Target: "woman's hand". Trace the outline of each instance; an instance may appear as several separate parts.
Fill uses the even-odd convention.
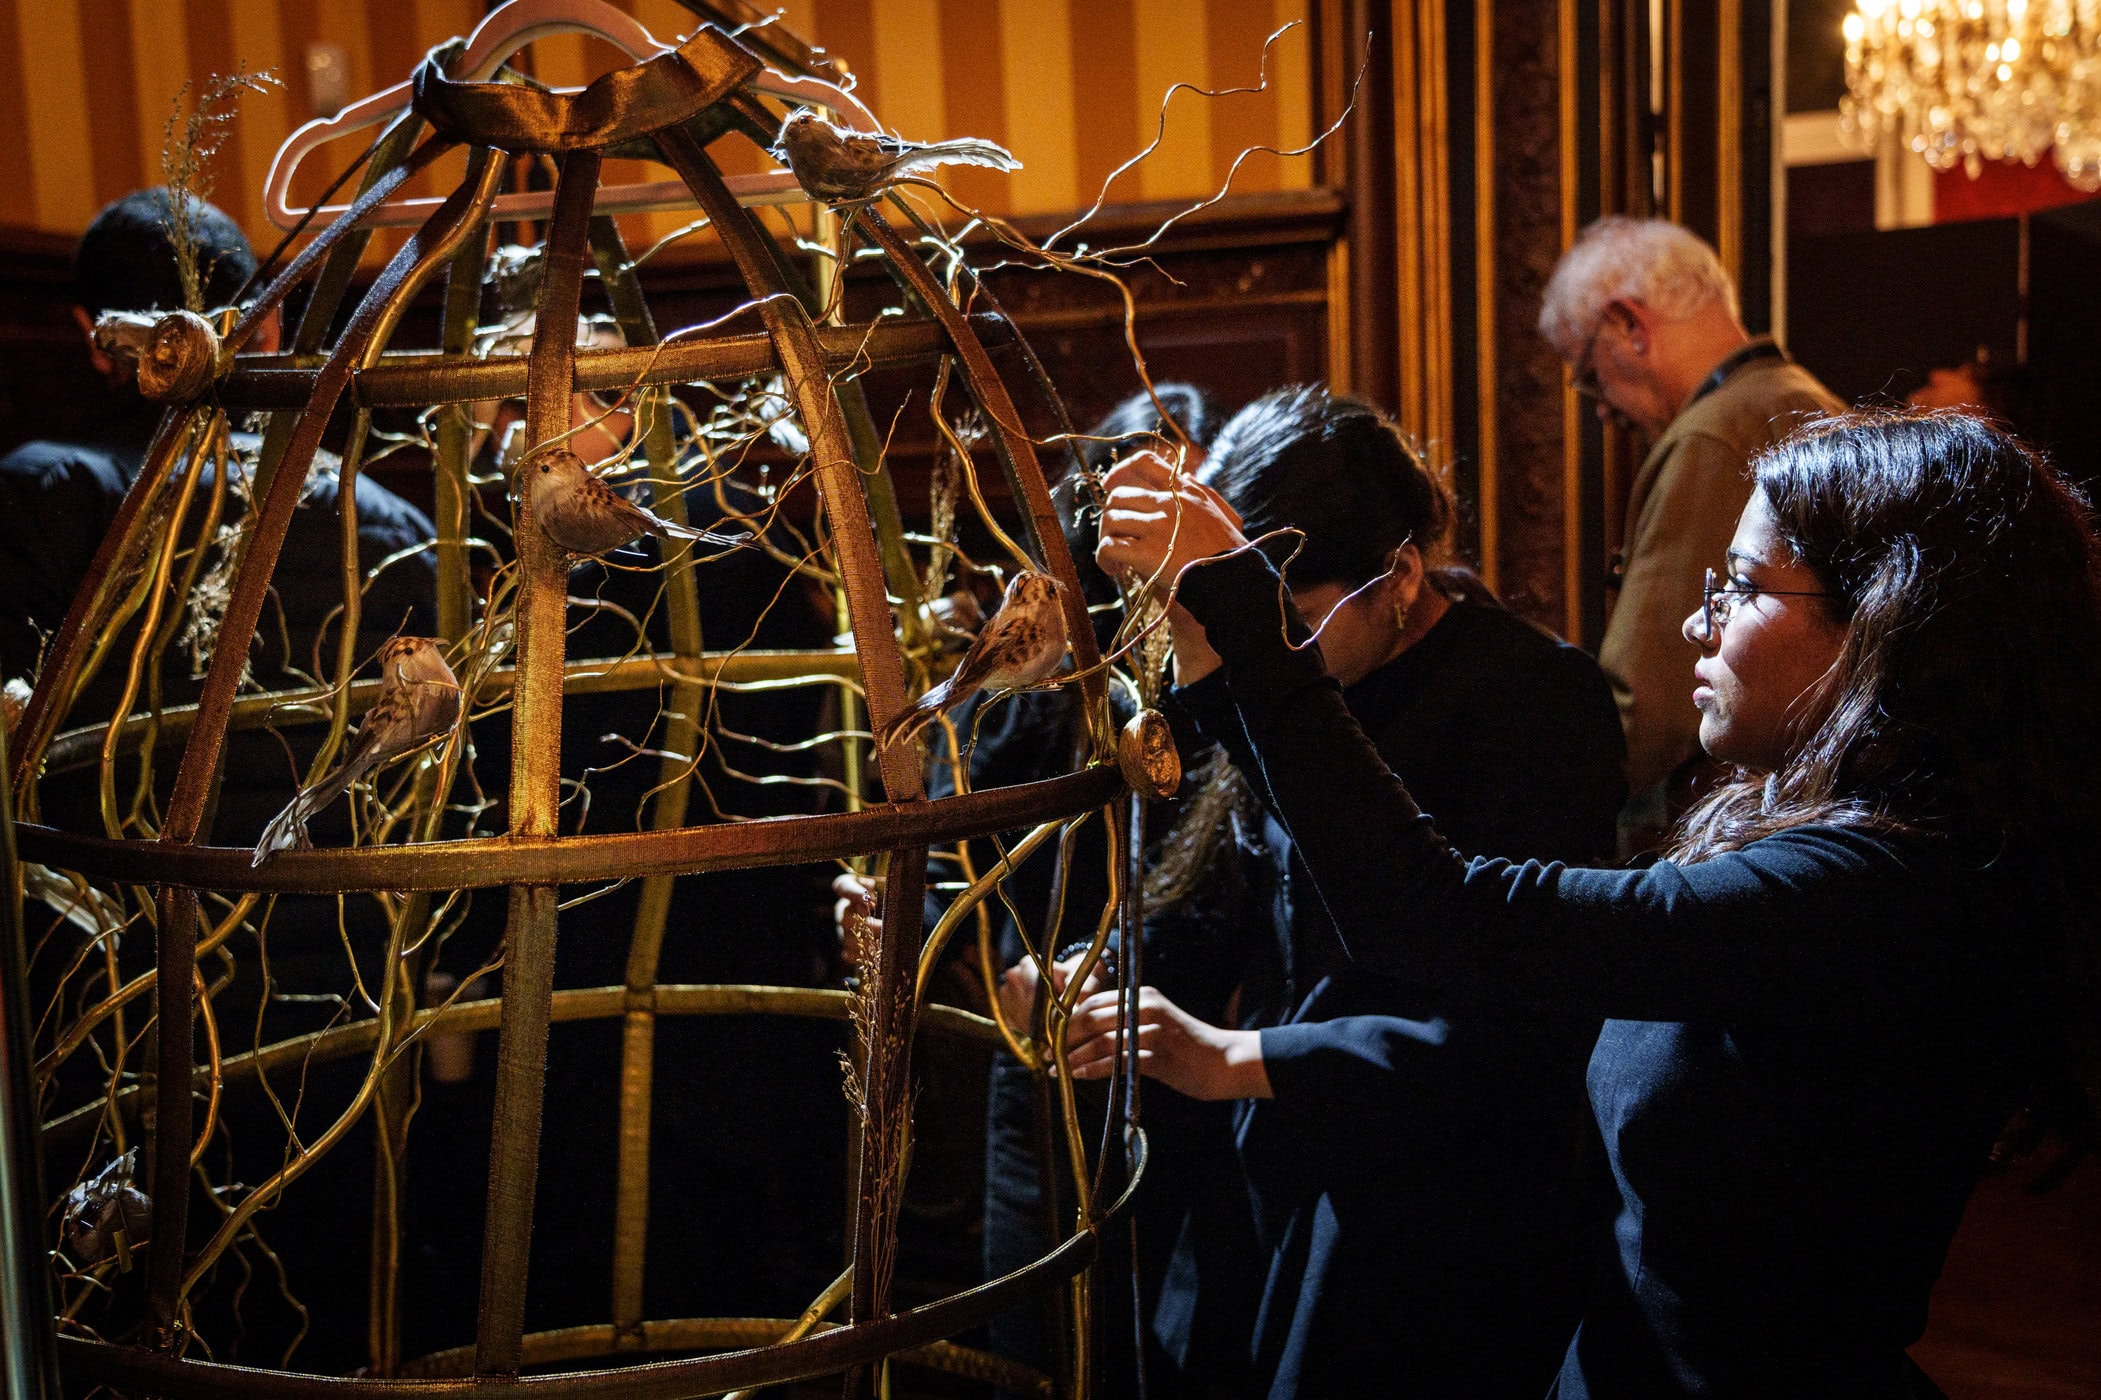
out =
[[[1140,453],[1118,463],[1105,477],[1106,492],[1096,562],[1109,574],[1159,580],[1171,588],[1189,564],[1238,549],[1246,543],[1239,514],[1215,491],[1176,471],[1154,453]],[[1177,683],[1190,685],[1222,664],[1193,617],[1177,603],[1168,608],[1168,621],[1175,657]]]
[[[1033,1034],[1036,996],[1041,980],[1034,957],[1025,957],[1004,972],[999,987],[1001,1009],[1009,1027],[1023,1034]],[[1071,957],[1051,964],[1052,995],[1062,995],[1085,954],[1076,954]],[[1106,984],[1103,960],[1098,960],[1082,987],[1082,994],[1095,992]]]
[[[1104,478],[1106,493],[1096,560],[1113,577],[1122,570],[1172,585],[1189,564],[1229,552],[1245,544],[1239,515],[1215,492],[1186,473],[1178,473],[1154,453],[1138,453],[1119,462]]]
[[[875,951],[875,943],[881,932],[881,921],[873,916],[880,882],[873,877],[863,877],[844,872],[835,878],[832,889],[835,895],[834,914],[842,963],[858,970]]]
[[[1186,1013],[1151,986],[1140,988],[1137,1035],[1141,1073],[1197,1100],[1273,1097],[1262,1059],[1259,1032],[1219,1029]],[[1113,989],[1091,995],[1076,1008],[1067,1032],[1065,1063],[1074,1080],[1106,1079],[1112,1074],[1116,1055],[1120,992]]]

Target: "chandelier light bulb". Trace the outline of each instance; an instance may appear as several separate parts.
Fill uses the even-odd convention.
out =
[[[2066,179],[2082,190],[2101,189],[2101,0],[1859,0],[1842,19],[1848,92],[1840,107],[1845,131],[1869,143],[1888,133],[1942,171],[1962,167],[1975,177],[1986,160],[2036,164],[2048,154]]]

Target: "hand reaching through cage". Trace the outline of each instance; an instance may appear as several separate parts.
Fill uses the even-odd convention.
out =
[[[1246,544],[1240,515],[1215,491],[1176,469],[1158,455],[1147,451],[1123,459],[1107,473],[1096,561],[1111,574],[1127,573],[1172,584],[1189,564],[1237,550]]]
[[[835,898],[833,909],[841,962],[846,969],[860,970],[873,954],[882,926],[874,914],[881,887],[881,877],[859,875],[848,871],[834,878],[832,887]]]
[[[1172,587],[1188,565],[1246,546],[1242,517],[1217,492],[1152,452],[1126,457],[1107,473],[1096,560],[1105,571],[1124,578],[1156,581],[1162,587]],[[1189,685],[1221,665],[1196,621],[1176,602],[1166,609],[1177,683]]]
[[[1153,986],[1139,988],[1137,1036],[1139,1068],[1144,1075],[1196,1100],[1217,1100],[1273,1097],[1262,1056],[1260,1032],[1215,1027],[1185,1012]],[[1119,1046],[1120,992],[1111,988],[1090,995],[1076,1007],[1067,1032],[1065,1063],[1074,1080],[1104,1080],[1112,1074]]]
[[[1002,1011],[1009,1025],[1019,1028],[1034,1028],[1036,1017],[1036,1000],[1042,980],[1035,957],[1024,957],[1003,974],[999,984],[999,996]],[[1062,995],[1086,954],[1077,951],[1050,964],[1052,994]],[[1106,957],[1097,962],[1082,985],[1081,996],[1089,996],[1109,986],[1113,971]]]

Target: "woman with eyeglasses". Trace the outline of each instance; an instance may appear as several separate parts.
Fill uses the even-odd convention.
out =
[[[1684,630],[1702,649],[1689,684],[1704,748],[1739,774],[1688,814],[1666,859],[1643,871],[1589,870],[1454,852],[1357,730],[1263,553],[1247,548],[1233,513],[1204,488],[1137,463],[1113,475],[1099,559],[1179,579],[1176,644],[1182,684],[1222,667],[1263,784],[1357,963],[1472,995],[1608,1017],[1589,1067],[1590,1094],[1620,1195],[1616,1262],[1568,1346],[1559,1397],[1674,1395],[1900,1397],[1936,1393],[1906,1357],[1967,1196],[2007,1115],[2091,1021],[2093,845],[2101,764],[2091,706],[2101,690],[2101,561],[2086,500],[2058,472],[2003,431],[1957,414],[1844,416],[1801,430],[1761,456],[1727,567]]]

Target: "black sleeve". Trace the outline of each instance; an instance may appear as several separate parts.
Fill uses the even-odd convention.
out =
[[[98,477],[97,464],[56,444],[31,444],[0,463],[0,676],[28,679],[38,664],[44,639],[58,631],[113,515],[123,485],[105,470]]]
[[[369,576],[378,571],[367,586],[363,609],[367,625],[378,630],[379,635],[432,635],[437,631],[435,528],[432,522],[411,504],[367,478],[357,480],[356,499],[359,515],[360,571]]]
[[[1461,990],[1601,1016],[1658,1020],[1726,1019],[1740,1009],[1892,991],[1892,982],[1926,974],[1908,935],[1914,925],[1898,892],[1917,889],[1893,844],[1853,832],[1804,827],[1689,867],[1664,863],[1636,872],[1460,856],[1433,828],[1352,718],[1315,648],[1289,645],[1285,627],[1305,633],[1273,567],[1256,552],[1245,550],[1186,572],[1179,595],[1222,658],[1246,743],[1277,812],[1293,838],[1352,958],[1369,969]]]
[[[1168,714],[1179,746],[1185,754],[1214,744],[1223,748],[1230,760],[1254,781],[1259,781],[1253,755],[1248,746],[1225,670],[1217,670],[1197,681],[1176,687],[1168,693]]]

